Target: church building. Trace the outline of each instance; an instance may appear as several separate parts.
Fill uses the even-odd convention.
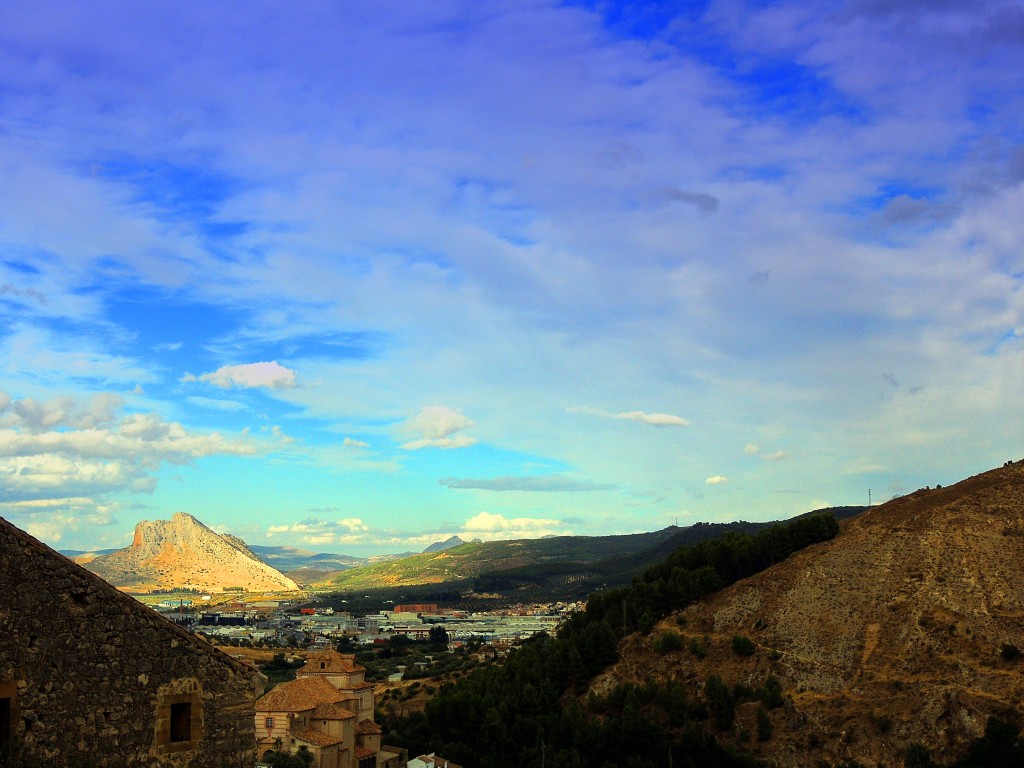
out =
[[[403,751],[381,745],[381,728],[374,721],[373,684],[365,681],[365,668],[357,664],[354,656],[330,649],[309,656],[304,666],[297,671],[295,680],[279,684],[256,703],[256,720],[257,754],[263,758],[276,751],[291,753],[307,751],[313,756],[312,768],[404,768]]]

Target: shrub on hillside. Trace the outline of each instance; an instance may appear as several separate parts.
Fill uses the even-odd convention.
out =
[[[682,650],[683,646],[683,640],[679,633],[673,630],[667,630],[659,635],[655,640],[653,645],[654,649],[658,654],[663,655],[672,652]]]
[[[754,654],[756,650],[756,646],[747,636],[737,635],[732,637],[732,647],[734,652],[741,656],[750,656]]]

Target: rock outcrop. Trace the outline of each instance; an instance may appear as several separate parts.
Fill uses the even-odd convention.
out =
[[[206,591],[218,591],[232,587],[241,587],[248,591],[287,591],[299,589],[295,582],[263,562],[237,537],[218,534],[190,515],[176,512],[170,521],[141,521],[136,527],[134,541],[129,547],[84,563],[85,567],[101,576],[115,586],[136,591],[151,591],[155,589],[188,588]]]

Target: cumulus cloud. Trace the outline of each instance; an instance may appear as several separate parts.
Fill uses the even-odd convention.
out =
[[[346,544],[351,545],[363,543],[370,528],[359,518],[354,517],[337,520],[326,520],[315,517],[310,517],[296,523],[269,526],[266,534],[269,539],[275,536],[289,535],[311,545]]]
[[[705,481],[705,484],[710,485],[723,485],[729,482],[728,478],[724,476],[720,475],[709,476]]]
[[[66,533],[80,531],[83,527],[109,526],[119,522],[112,516],[114,505],[97,505],[88,500],[72,500],[70,504],[47,516],[33,516],[24,521],[23,526],[27,532],[39,539],[54,544],[62,540]],[[75,503],[84,501],[88,503]]]
[[[556,535],[571,535],[571,531],[560,527],[563,523],[555,519],[521,517],[517,518],[507,518],[502,515],[483,511],[466,520],[461,533],[462,538],[478,538],[486,540],[533,538]]]
[[[587,492],[611,490],[616,487],[608,484],[599,484],[588,481],[578,480],[564,475],[518,476],[506,476],[486,479],[466,478],[443,478],[438,481],[441,485],[454,489],[469,489],[495,491],[560,492]]]
[[[94,429],[109,426],[124,403],[121,397],[112,393],[97,393],[82,403],[70,396],[57,397],[41,402],[33,398],[24,398],[14,402],[7,393],[0,392],[0,426],[10,426],[20,428],[34,433],[60,426],[81,429]]]
[[[656,427],[685,427],[690,425],[690,421],[682,417],[673,414],[656,412],[652,413],[640,411],[633,411],[614,413],[587,406],[570,407],[568,411],[575,413],[585,413],[607,418],[632,421]]]
[[[499,540],[532,539],[552,536],[573,535],[573,518],[559,520],[544,518],[522,517],[509,518],[502,515],[483,511],[469,518],[460,526],[455,524],[418,531],[388,530],[375,529],[360,518],[353,517],[334,520],[310,517],[295,523],[283,523],[269,526],[266,531],[267,538],[318,546],[344,546],[371,547],[378,550],[420,549],[427,545],[456,535],[465,540],[495,541]]]
[[[295,371],[281,365],[275,361],[223,366],[213,372],[202,374],[198,377],[192,374],[187,374],[180,379],[184,382],[206,382],[225,389],[234,387],[246,389],[261,388],[276,390],[283,390],[295,388],[297,383]]]
[[[467,541],[476,540],[489,541],[525,539],[533,539],[554,536],[573,535],[573,530],[569,526],[572,521],[525,517],[511,518],[484,511],[473,516],[460,526],[441,527],[419,532],[390,531],[385,535],[376,536],[371,539],[376,546],[396,548],[421,548],[434,542],[444,540],[455,535]]]
[[[477,442],[475,438],[460,433],[475,423],[458,410],[441,405],[424,407],[418,415],[406,423],[406,430],[422,436],[403,443],[402,447],[409,450],[415,450],[428,447],[436,447],[450,449],[470,446]]]
[[[792,456],[788,451],[782,450],[778,450],[766,453],[762,452],[761,446],[755,443],[748,443],[743,450],[745,454],[753,456],[759,456],[763,461],[774,462],[788,459]]]
[[[632,411],[623,413],[616,414],[614,418],[634,421],[656,427],[678,427],[689,426],[690,422],[686,419],[672,414],[664,413],[647,413],[639,411]]]
[[[346,436],[343,441],[343,446],[345,447],[357,449],[370,447],[367,442],[350,437]]]
[[[149,493],[155,489],[157,479],[152,473],[162,464],[187,464],[199,458],[215,455],[254,455],[259,447],[249,439],[228,438],[216,433],[192,432],[179,423],[166,421],[158,414],[121,414],[121,398],[103,393],[82,402],[64,396],[40,403],[32,399],[12,400],[6,394],[0,401],[0,496],[9,504],[19,504],[22,512],[45,511],[68,499],[97,500],[107,494],[122,491]]]

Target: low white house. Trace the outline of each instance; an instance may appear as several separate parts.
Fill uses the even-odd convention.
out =
[[[449,761],[442,757],[438,756],[434,753],[429,754],[410,759],[407,764],[408,768],[462,768],[461,766]]]

